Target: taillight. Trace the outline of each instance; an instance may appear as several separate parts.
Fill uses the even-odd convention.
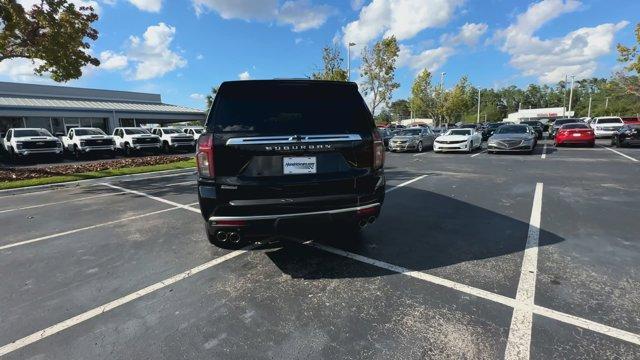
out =
[[[198,148],[196,156],[197,165],[198,171],[200,176],[205,177],[214,177],[214,151],[213,134],[203,134],[198,140]]]
[[[373,133],[374,144],[373,145],[374,157],[373,166],[374,170],[381,169],[384,165],[384,158],[385,152],[384,143],[381,136],[377,130],[374,130]]]

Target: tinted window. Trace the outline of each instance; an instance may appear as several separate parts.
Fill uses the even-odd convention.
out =
[[[144,129],[124,129],[124,133],[129,135],[142,134],[148,134],[148,131]]]
[[[590,129],[590,127],[585,124],[567,124],[560,127],[563,129]]]
[[[401,131],[396,135],[401,136],[413,136],[420,135],[422,131],[421,129],[409,129],[407,130],[403,130]]]
[[[528,132],[528,130],[527,126],[507,125],[503,126],[502,126],[495,132],[498,134],[523,134]]]
[[[14,132],[14,136],[17,137],[21,137],[42,136],[51,136],[51,135],[48,131],[41,129],[30,129],[26,130],[20,129],[15,129]]]
[[[624,122],[620,119],[616,118],[605,118],[603,119],[598,119],[597,123],[600,124],[619,124]]]
[[[464,130],[460,129],[458,130],[452,129],[454,130],[450,130],[445,134],[448,135],[461,135],[466,136],[471,135],[471,131],[469,130]]]
[[[528,125],[533,126],[542,126],[542,123],[537,121],[525,121],[520,123]]]
[[[179,134],[184,133],[178,129],[163,129],[164,134]]]
[[[370,113],[355,86],[351,85],[319,82],[273,81],[246,81],[222,84],[216,97],[214,107],[207,121],[207,127],[215,132],[258,132],[262,134],[335,134],[371,131],[374,126]]]
[[[74,129],[75,135],[79,136],[94,135],[105,135],[105,134],[102,130],[98,129]]]

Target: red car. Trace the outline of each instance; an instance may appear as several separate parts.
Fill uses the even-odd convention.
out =
[[[564,125],[559,129],[555,138],[555,146],[561,146],[567,144],[581,144],[586,145],[592,147],[595,145],[595,134],[592,128],[585,124],[579,123],[570,123]]]

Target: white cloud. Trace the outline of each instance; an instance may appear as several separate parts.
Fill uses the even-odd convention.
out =
[[[263,20],[272,19],[275,15],[277,11],[277,0],[191,0],[197,14],[200,15],[209,11],[213,11],[218,13],[223,19]]]
[[[406,66],[410,68],[417,73],[425,69],[433,72],[443,66],[451,55],[452,56],[455,52],[454,48],[445,46],[432,49],[428,49],[416,54],[413,53],[412,49],[404,45],[400,45],[400,51],[397,63],[397,65],[401,67]]]
[[[120,70],[125,69],[128,65],[128,59],[126,55],[114,53],[114,52],[108,50],[100,53],[99,57],[101,62],[100,67],[101,69],[110,70]]]
[[[412,38],[425,29],[444,25],[449,22],[457,8],[464,3],[464,0],[374,0],[369,4],[361,9],[358,20],[349,23],[343,29],[343,43],[354,42],[361,45],[365,45],[383,34],[386,36],[395,35],[398,40],[406,40]]]
[[[566,13],[574,12],[580,8],[582,4],[576,0],[544,0],[530,6],[525,12],[517,16],[516,22],[496,33],[495,41],[501,42],[501,50],[511,55],[510,64],[521,71],[523,75],[537,77],[541,83],[554,83],[564,78],[565,74],[574,75],[578,78],[592,77],[597,68],[597,59],[611,52],[616,32],[627,26],[629,22],[623,21],[615,24],[609,23],[591,27],[579,28],[559,38],[541,39],[534,34],[548,22]]]
[[[31,61],[29,60],[20,58],[18,59],[10,59],[0,62],[0,76],[5,77],[12,81],[19,82],[45,82],[51,80],[46,76],[39,76],[34,73],[34,69],[44,63],[40,60]]]
[[[460,29],[459,34],[444,34],[441,38],[441,42],[448,45],[454,45],[465,44],[468,46],[475,46],[483,35],[488,31],[488,25],[483,23],[465,23]]]
[[[292,25],[294,32],[300,32],[321,27],[334,12],[333,8],[327,5],[313,5],[310,0],[298,0],[296,1],[285,1],[278,12],[278,22]]]
[[[133,76],[134,80],[145,80],[162,76],[171,71],[186,66],[187,61],[169,48],[175,36],[176,29],[161,22],[157,25],[149,26],[143,35],[142,39],[136,36],[130,36],[129,41],[129,48],[127,54],[128,59],[136,64]]]
[[[311,0],[289,0],[284,2],[280,8],[277,0],[191,0],[195,10],[198,16],[211,11],[215,12],[224,19],[239,19],[249,21],[253,20],[262,21],[276,21],[280,24],[291,25],[294,32],[300,32],[318,28],[324,24],[335,12],[333,8],[327,5],[314,5]]]
[[[350,5],[351,3],[351,8],[356,11],[361,9],[364,4],[365,0],[351,0]]]
[[[206,95],[198,93],[194,93],[189,96],[189,97],[194,100],[204,100]]]
[[[251,78],[251,76],[249,72],[247,71],[245,71],[237,75],[240,80],[250,80]]]
[[[139,9],[144,11],[151,12],[160,12],[160,11],[162,7],[162,0],[128,0],[128,1]]]

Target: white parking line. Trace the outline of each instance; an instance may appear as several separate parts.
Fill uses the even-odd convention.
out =
[[[117,193],[112,193],[96,195],[85,197],[67,200],[60,201],[28,206],[17,208],[10,209],[0,210],[0,214],[10,212],[37,208],[61,204],[73,202],[78,202],[86,200],[105,197],[124,194],[124,192],[115,192]]]
[[[20,246],[43,241],[46,240],[63,236],[72,234],[83,231],[97,228],[132,220],[141,218],[170,211],[180,209],[180,207],[175,207],[166,209],[129,217],[122,219],[112,221],[66,231],[33,239],[28,240],[10,244],[2,246],[0,246],[0,251]]]
[[[515,299],[463,284],[418,271],[414,271],[409,269],[332,247],[307,241],[303,244],[325,251],[397,273],[455,290],[487,300],[517,309],[524,309],[533,313],[539,315],[564,323],[572,325],[621,340],[640,346],[640,335],[598,323],[572,315],[561,312],[536,305],[523,303]]]
[[[393,187],[386,190],[386,193],[388,193],[398,189],[406,186],[410,184],[420,180],[428,176],[429,175],[422,175],[418,177],[408,181],[402,183],[398,185]]]
[[[97,228],[132,220],[179,209],[183,207],[173,207],[170,208],[152,212],[139,215],[131,216],[126,218],[103,223],[81,228],[79,228],[62,232],[33,239],[28,240],[10,244],[2,246],[0,246],[0,251],[28,244],[35,243],[54,238],[72,234],[83,231]],[[191,204],[187,204],[187,206],[193,206],[199,203],[193,203]]]
[[[600,145],[598,145],[598,146],[608,150],[626,158],[634,162],[638,162],[639,160],[636,159],[611,148]]]
[[[487,150],[484,150],[475,154],[471,155],[472,158],[480,155],[487,152]]]
[[[107,186],[125,192],[130,193],[141,196],[167,204],[185,209],[197,213],[201,213],[199,209],[194,208],[188,205],[184,205],[168,200],[141,192],[139,191],[128,189],[122,187],[107,183],[100,183],[100,185]]]
[[[169,187],[172,186],[189,185],[187,184],[195,185],[198,183],[194,180],[190,180],[190,181],[181,182],[168,184],[163,186]]]
[[[543,188],[543,183],[537,183],[535,190],[530,220],[526,245],[524,253],[520,277],[516,296],[516,300],[527,306],[517,307],[514,308],[505,353],[505,359],[529,359],[532,327],[532,307],[534,304],[537,271],[539,236],[541,219]]]
[[[213,267],[247,252],[251,247],[229,253],[193,268],[156,283],[122,297],[68,319],[24,337],[4,346],[0,347],[0,356],[8,354],[36,342],[62,331],[91,319],[104,313],[171,285],[179,281],[186,279],[203,271]]]
[[[545,143],[543,147],[541,158],[542,159],[546,159],[547,153],[547,144]]]

